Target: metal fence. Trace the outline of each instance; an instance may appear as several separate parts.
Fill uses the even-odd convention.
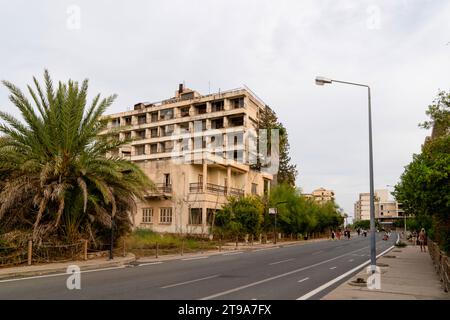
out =
[[[16,246],[0,247],[0,267],[5,267],[24,264],[31,265],[34,263],[45,263],[71,261],[81,259],[87,259],[87,240],[83,240],[78,242],[67,244],[62,244],[46,243],[34,244],[31,240],[26,244]]]
[[[437,274],[438,273],[441,283],[442,281],[443,287],[445,292],[449,292],[450,288],[450,259],[444,252],[440,250],[438,244],[432,241],[428,241],[428,245],[430,254],[432,258]]]

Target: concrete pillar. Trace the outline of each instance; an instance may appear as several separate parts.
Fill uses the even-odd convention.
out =
[[[224,99],[224,110],[226,111],[231,109],[230,104],[230,99]]]
[[[206,102],[206,113],[211,113],[211,102]]]
[[[227,184],[228,182],[227,189],[227,195],[231,194],[230,193],[231,183],[231,166],[227,166]]]
[[[206,160],[203,160],[203,173],[202,171],[203,177],[203,192],[206,192],[207,180],[207,164]]]

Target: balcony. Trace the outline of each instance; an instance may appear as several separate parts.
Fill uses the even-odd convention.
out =
[[[230,190],[230,195],[240,197],[244,196],[244,190],[236,188],[231,187]]]
[[[209,193],[213,194],[226,196],[227,194],[227,187],[225,186],[210,183],[206,183],[206,192]],[[190,183],[189,188],[189,192],[192,193],[203,193],[203,184],[201,183]],[[236,188],[230,188],[230,195],[239,197],[244,195],[244,190]]]
[[[157,183],[153,185],[155,186],[154,190],[149,191],[146,196],[147,198],[162,197],[170,197],[172,193],[172,186],[171,184],[161,183]]]

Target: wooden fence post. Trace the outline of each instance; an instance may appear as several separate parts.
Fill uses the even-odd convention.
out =
[[[31,265],[32,263],[32,240],[29,240],[28,243],[28,265]]]
[[[88,240],[84,240],[84,249],[83,247],[84,251],[83,249],[84,256],[83,254],[84,257],[84,260],[88,260]]]

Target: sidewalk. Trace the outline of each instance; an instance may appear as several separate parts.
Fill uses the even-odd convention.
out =
[[[0,279],[23,277],[37,276],[54,273],[65,273],[69,265],[77,265],[83,271],[101,268],[118,267],[127,264],[136,260],[134,254],[129,253],[126,257],[116,256],[112,261],[105,257],[96,259],[88,260],[72,261],[57,263],[42,264],[27,266],[20,266],[5,268],[0,268]]]
[[[426,253],[420,252],[420,246],[408,246],[404,248],[395,248],[377,260],[377,265],[380,265],[381,273],[381,289],[369,290],[366,285],[360,286],[348,284],[360,277],[367,281],[367,276],[365,268],[359,273],[349,280],[342,284],[329,294],[322,298],[324,300],[445,300],[450,299],[450,294],[445,293],[438,278],[428,251]]]

